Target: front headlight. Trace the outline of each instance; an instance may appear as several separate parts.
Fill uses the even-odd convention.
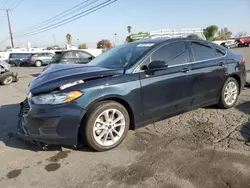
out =
[[[82,96],[82,93],[79,91],[70,91],[72,92],[63,93],[53,94],[49,94],[37,96],[32,97],[32,101],[36,104],[49,104],[53,105],[56,104],[60,104],[67,103],[73,101],[78,98]]]

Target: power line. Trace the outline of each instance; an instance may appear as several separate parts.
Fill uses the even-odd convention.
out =
[[[9,0],[5,0],[5,1],[1,7],[0,9],[4,8],[4,7],[7,3]],[[0,20],[0,24],[7,18],[5,17]]]
[[[41,29],[35,32],[34,31],[29,33],[21,34],[14,37],[29,36],[30,36],[45,32],[47,31],[61,26],[76,20],[80,18],[90,14],[107,6],[116,2],[118,0],[108,0],[104,2],[87,10],[75,15],[70,17],[66,19],[56,23],[56,24],[51,25]],[[1,44],[8,40],[8,38],[7,38],[1,42],[0,43]]]
[[[21,3],[23,0],[19,0],[19,1],[20,2],[16,1],[18,3],[14,3],[11,9],[12,10],[16,9]],[[8,17],[5,17],[0,20],[0,24],[4,22],[7,18]],[[2,8],[6,5],[9,0],[6,0],[2,7]]]
[[[0,21],[0,25],[5,19],[6,21],[6,17],[2,18]]]
[[[9,0],[5,0],[5,1],[1,7],[1,9],[4,8],[5,4],[6,5]]]
[[[52,23],[49,21],[51,21],[60,16],[72,10],[73,10],[78,7],[84,4],[89,1],[91,0],[87,0],[85,1],[81,2],[83,3],[78,4],[75,6],[71,8],[66,10],[67,11],[64,11],[61,13],[52,17],[47,20],[41,22],[33,26],[29,27],[28,28],[21,31],[15,33],[20,33],[27,30],[35,28],[40,25],[44,25],[42,24],[46,23],[50,22],[50,24]]]
[[[15,32],[15,34],[18,33],[22,33],[28,30],[35,29],[35,28],[39,28],[41,24],[42,25],[45,25],[53,23],[53,19],[55,21],[57,21],[57,18],[59,18],[59,20],[63,18],[62,16],[64,16],[64,17],[71,14],[71,13],[75,13],[73,12],[78,11],[82,9],[82,5],[83,5],[89,1],[91,0],[86,0],[84,1],[79,4],[78,4],[71,8],[64,11],[63,12],[52,17],[33,26],[27,28],[18,32]],[[95,0],[92,4],[98,1],[100,0]],[[64,15],[65,13],[69,13],[65,15]],[[89,6],[88,4],[87,6]],[[77,8],[79,9],[76,9]]]
[[[66,24],[76,20],[91,13],[103,8],[117,1],[118,0],[108,0],[104,2],[89,9],[80,13],[70,17],[66,19],[51,25],[32,32],[19,35],[16,36],[29,36],[45,32],[49,30],[53,29]]]
[[[16,1],[18,3],[14,4],[13,5],[12,9],[14,10],[16,8],[21,4],[23,0],[19,0],[18,2]]]

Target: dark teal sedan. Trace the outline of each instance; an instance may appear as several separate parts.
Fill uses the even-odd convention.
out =
[[[221,46],[204,40],[183,38],[167,39],[144,40],[122,45],[112,49],[97,57],[86,65],[66,64],[54,64],[49,67],[30,83],[29,88],[30,92],[25,101],[21,103],[20,120],[18,132],[21,137],[27,140],[48,145],[56,144],[65,145],[76,145],[83,141],[96,151],[104,151],[117,147],[124,139],[129,129],[134,129],[192,109],[216,104],[221,108],[232,108],[236,103],[239,95],[245,84],[246,77],[245,62],[244,58],[240,55],[235,54]]]

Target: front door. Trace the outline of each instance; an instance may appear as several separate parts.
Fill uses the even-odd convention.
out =
[[[143,64],[142,67],[154,61],[165,61],[168,68],[164,70],[158,70],[154,71],[150,74],[146,73],[149,71],[142,71],[140,74],[142,93],[142,97],[144,114],[147,119],[170,114],[183,110],[191,106],[192,82],[192,74],[191,65],[189,61],[189,54],[185,42],[174,42],[161,47],[150,55]]]
[[[226,78],[226,67],[225,56],[222,55],[223,51],[217,51],[221,53],[217,53],[208,43],[204,42],[190,42],[191,48],[191,52],[192,56],[191,57],[193,62],[192,64],[192,68],[194,76],[193,83],[193,99],[192,104],[193,106],[205,104],[211,102],[219,97],[220,93]]]

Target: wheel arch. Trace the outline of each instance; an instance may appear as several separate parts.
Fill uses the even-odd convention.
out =
[[[118,103],[122,105],[127,111],[129,115],[130,121],[130,125],[129,129],[130,129],[134,130],[135,128],[135,119],[133,110],[130,104],[121,96],[106,96],[108,97],[103,97],[96,100],[91,103],[87,106],[86,111],[87,111],[91,108],[96,104],[100,102],[111,101],[117,102]],[[83,116],[82,121],[84,121],[86,117],[86,115],[87,113]]]
[[[34,62],[42,62],[43,64],[43,60],[39,59],[38,59]]]
[[[239,91],[243,90],[242,89],[241,80],[239,75],[235,74],[232,74],[227,77],[229,78],[230,77],[236,79],[236,80],[238,83],[239,87]]]

